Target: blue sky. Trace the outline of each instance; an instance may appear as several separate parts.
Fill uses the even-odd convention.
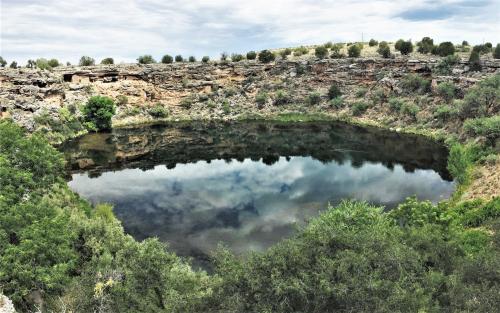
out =
[[[10,61],[14,59],[22,63],[31,58],[43,57],[75,62],[83,55],[90,55],[98,60],[110,56],[120,63],[132,61],[142,54],[151,54],[158,59],[164,54],[194,55],[199,58],[205,54],[216,58],[222,51],[235,52],[321,43],[328,41],[360,41],[363,33],[365,39],[394,40],[401,38],[417,41],[424,36],[431,36],[437,41],[451,40],[457,43],[467,39],[470,43],[500,42],[500,0],[443,0],[425,1],[403,0],[382,1],[344,0],[256,0],[249,1],[217,0],[192,1],[131,0],[0,0],[0,55]]]

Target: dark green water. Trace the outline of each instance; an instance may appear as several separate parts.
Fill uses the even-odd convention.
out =
[[[193,257],[195,262],[202,264],[220,241],[237,253],[264,249],[293,233],[296,224],[315,216],[330,203],[334,205],[344,198],[364,200],[390,208],[412,195],[436,202],[448,197],[453,192],[454,184],[446,168],[447,150],[439,144],[418,136],[403,135],[370,128],[363,128],[337,123],[310,123],[288,124],[264,122],[183,124],[116,129],[112,133],[90,134],[61,147],[69,161],[70,187],[91,202],[106,202],[114,204],[116,216],[121,220],[127,232],[138,239],[155,236],[168,243],[179,255]]]

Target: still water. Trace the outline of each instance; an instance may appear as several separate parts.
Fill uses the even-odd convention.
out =
[[[441,145],[418,136],[403,135],[370,128],[363,128],[337,123],[308,123],[288,124],[264,122],[247,122],[243,123],[197,123],[115,129],[112,133],[90,134],[61,147],[69,162],[69,186],[83,197],[94,203],[103,202],[112,203],[117,217],[121,220],[126,231],[138,240],[155,236],[166,242],[178,255],[192,257],[195,263],[203,264],[212,250],[221,242],[237,253],[264,249],[283,238],[291,235],[298,225],[315,216],[330,203],[334,205],[346,198],[364,200],[391,208],[411,195],[436,202],[446,198],[453,192],[454,184],[446,168],[447,150]]]

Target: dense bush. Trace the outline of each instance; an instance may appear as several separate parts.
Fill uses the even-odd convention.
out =
[[[285,105],[291,103],[291,97],[288,93],[287,91],[280,89],[281,90],[277,90],[274,97],[274,104],[277,105]]]
[[[183,62],[184,60],[182,56],[183,55],[176,55],[175,58],[175,62]]]
[[[5,67],[7,65],[7,61],[2,57],[0,55],[0,67]]]
[[[451,102],[456,96],[457,92],[457,88],[453,83],[449,82],[442,82],[444,83],[440,83],[437,87],[437,94],[447,102]]]
[[[396,41],[394,46],[395,50],[400,51],[400,50],[402,46],[405,41],[402,39],[400,39]]]
[[[267,50],[263,50],[259,53],[258,57],[259,61],[263,63],[267,63],[271,62],[275,60],[275,56],[271,51]]]
[[[149,55],[138,56],[137,60],[139,64],[149,64],[156,63],[155,59],[150,55]]]
[[[111,65],[114,64],[114,59],[110,57],[106,58],[104,58],[101,62],[101,64],[107,65]]]
[[[256,95],[255,99],[256,103],[260,106],[262,106],[266,104],[268,100],[269,96],[267,92],[261,91]]]
[[[361,52],[361,47],[360,49],[359,45],[356,44],[354,45],[349,46],[348,51],[348,56],[351,57],[359,57]]]
[[[455,65],[459,63],[460,59],[457,55],[450,55],[448,56],[447,56],[441,60],[440,60],[435,69],[435,73],[443,75],[448,75],[452,74],[452,67]]]
[[[49,64],[47,59],[43,58],[38,58],[35,63],[37,68],[41,69],[42,70],[50,70],[51,68],[51,66]]]
[[[164,118],[168,116],[168,111],[162,104],[158,103],[149,109],[148,112],[152,117],[159,118]]]
[[[410,94],[415,93],[419,94],[423,94],[427,93],[431,91],[431,84],[430,80],[425,79],[420,76],[417,74],[407,74],[401,81],[401,86],[406,93]]]
[[[328,49],[326,47],[322,46],[319,46],[315,48],[315,56],[320,59],[321,59],[325,58],[328,54]]]
[[[341,95],[332,99],[330,99],[329,104],[330,106],[335,108],[338,109],[339,109],[345,106],[344,100]]]
[[[31,69],[36,67],[36,62],[34,60],[30,59],[27,62],[27,63],[26,67],[28,68],[32,68]]]
[[[58,60],[56,59],[51,59],[49,60],[48,61],[48,65],[52,68],[54,68],[60,66],[60,64]]]
[[[204,63],[208,63],[210,60],[209,56],[203,56],[201,61]]]
[[[481,61],[480,60],[480,56],[479,52],[473,50],[470,55],[469,60],[469,66],[471,71],[481,71],[482,67]]]
[[[286,59],[288,56],[292,54],[292,50],[289,48],[285,48],[287,49],[284,49],[280,51],[280,56],[283,58],[281,59]]]
[[[384,58],[390,58],[391,56],[391,51],[389,45],[384,41],[380,43],[378,49],[377,48],[377,53],[379,54]]]
[[[493,53],[493,57],[496,59],[500,59],[500,43],[498,43],[495,48],[494,52]]]
[[[434,46],[433,38],[432,40],[430,37],[423,37],[421,41],[417,43],[417,52],[424,54],[432,53],[431,52]]]
[[[357,102],[353,103],[351,107],[352,113],[354,116],[358,116],[362,114],[369,108],[369,104],[365,102],[361,101],[359,102]]]
[[[193,63],[196,62],[196,58],[193,56],[191,56],[188,58],[189,62]]]
[[[311,92],[307,97],[307,104],[312,105],[318,105],[321,101],[321,94],[318,92]]]
[[[459,144],[455,144],[451,147],[448,159],[448,169],[452,176],[460,183],[464,183],[468,180],[469,176],[469,169],[471,165],[471,160],[469,152],[466,148]]]
[[[90,98],[84,107],[83,106],[82,112],[85,118],[85,121],[90,129],[99,131],[111,129],[111,120],[115,112],[115,106],[114,101],[110,98],[102,96],[95,96]]]
[[[465,95],[463,101],[460,111],[462,118],[470,118],[491,116],[500,113],[500,74],[497,74],[479,82],[475,87],[469,89]]]
[[[11,68],[15,69],[19,66],[17,66],[17,62],[16,61],[12,61],[10,65],[8,66]]]
[[[231,56],[231,60],[234,62],[238,62],[243,60],[244,58],[245,57],[241,54],[234,54],[234,52]]]
[[[458,116],[459,110],[459,109],[453,106],[449,105],[441,105],[437,107],[436,107],[434,111],[434,117],[444,122],[448,120],[457,116]]]
[[[247,60],[255,60],[257,56],[257,53],[254,51],[249,51],[246,56]]]
[[[378,45],[378,41],[377,41],[374,39],[370,39],[369,44],[370,47],[376,46]]]
[[[328,91],[328,97],[329,99],[333,99],[342,95],[342,93],[338,85],[338,84],[335,83],[331,85]]]
[[[92,58],[88,56],[82,56],[79,61],[79,66],[91,66],[95,65],[95,60]]]
[[[390,109],[393,111],[399,112],[400,111],[402,106],[404,105],[404,101],[398,98],[390,98],[388,102]]]
[[[439,44],[438,49],[438,54],[443,57],[450,55],[453,55],[455,52],[455,47],[453,43],[449,42],[443,42]]]
[[[298,47],[294,49],[293,55],[298,57],[300,56],[309,54],[309,49],[303,46],[299,47]]]
[[[492,144],[500,137],[500,115],[495,116],[482,118],[469,119],[464,122],[464,130],[473,136],[483,136],[489,139]]]
[[[395,49],[398,50],[403,55],[407,55],[413,52],[413,45],[410,39],[409,41],[405,41],[399,42],[398,47]]]
[[[169,64],[173,63],[173,57],[167,54],[163,56],[161,60],[161,63],[165,64]]]
[[[490,52],[491,52],[491,50],[487,45],[483,44],[479,45],[474,46],[472,51],[474,52],[474,51],[480,54],[486,54]]]
[[[403,104],[400,109],[400,113],[411,117],[416,120],[416,116],[420,110],[418,106],[413,103],[403,103]]]
[[[469,46],[469,45],[468,41],[464,40],[463,42],[462,40],[462,46]]]

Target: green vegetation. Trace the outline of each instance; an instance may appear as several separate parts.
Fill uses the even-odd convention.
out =
[[[110,65],[114,64],[114,59],[110,57],[106,58],[104,58],[101,62],[101,64],[106,65]]]
[[[257,56],[257,53],[254,51],[249,51],[246,55],[247,60],[255,60]]]
[[[442,82],[444,83],[440,83],[437,87],[437,94],[447,102],[451,102],[456,96],[457,92],[457,88],[453,83],[449,82]]]
[[[262,106],[266,104],[269,98],[269,96],[267,92],[261,91],[256,95],[255,99],[256,103],[260,106]]]
[[[295,48],[293,52],[293,55],[299,57],[303,55],[305,55],[309,54],[309,49],[303,46],[302,46]]]
[[[228,53],[224,52],[222,52],[220,58],[221,61],[226,61],[228,58]]]
[[[384,41],[381,41],[377,50],[377,53],[381,55],[384,58],[389,58],[391,57],[391,53],[389,45]]]
[[[183,55],[176,55],[175,58],[175,62],[183,62],[184,60],[182,56]]]
[[[432,38],[428,37],[423,37],[421,41],[417,43],[417,52],[424,54],[426,54],[431,53],[434,47],[434,43]]]
[[[373,47],[378,45],[378,41],[377,41],[374,39],[370,39],[369,44],[370,47]]]
[[[349,46],[348,51],[348,56],[351,57],[359,57],[361,52],[361,48],[357,45],[356,44],[354,45]]]
[[[234,54],[234,52],[231,56],[231,60],[234,62],[238,62],[244,60],[244,56],[241,54]]]
[[[482,64],[481,64],[479,52],[473,50],[470,55],[469,60],[469,65],[471,70],[474,71],[480,71],[482,68]]]
[[[407,55],[413,52],[413,45],[411,41],[411,40],[406,41],[402,40],[398,40],[398,41],[395,46],[395,48],[398,52],[399,50],[402,55]]]
[[[79,66],[91,66],[95,65],[95,60],[92,58],[88,56],[82,56],[79,61]]]
[[[328,97],[329,99],[333,99],[338,97],[342,95],[342,93],[340,89],[337,84],[332,84],[329,89],[328,92]]]
[[[285,105],[290,103],[291,102],[291,98],[289,94],[284,90],[281,89],[276,91],[274,99],[274,105]]]
[[[339,96],[332,99],[330,99],[329,103],[331,107],[338,109],[339,109],[345,106],[344,99],[340,96]]]
[[[58,60],[56,59],[51,59],[48,61],[48,65],[52,68],[54,68],[60,66],[60,64]]]
[[[137,58],[138,63],[141,64],[151,64],[156,63],[155,59],[150,55],[142,55]]]
[[[263,50],[259,53],[258,57],[259,61],[263,63],[267,63],[271,62],[275,60],[275,56],[271,51],[267,50]]]
[[[431,84],[430,80],[428,80],[416,74],[410,74],[406,76],[401,80],[401,86],[406,93],[411,94],[415,93],[419,94],[423,94],[427,93],[431,91]]]
[[[82,112],[85,118],[86,126],[91,130],[99,131],[111,129],[111,120],[115,112],[115,106],[114,101],[110,98],[102,96],[95,96],[90,98],[84,107],[83,106]]]
[[[189,62],[192,63],[196,62],[196,58],[194,56],[190,56],[188,59]]]
[[[455,47],[453,43],[451,42],[443,42],[439,44],[438,49],[438,54],[443,57],[447,56],[452,55],[455,53]]]
[[[351,108],[353,116],[358,116],[364,113],[370,106],[368,103],[361,101],[359,102],[357,102],[353,103]]]
[[[163,56],[161,60],[161,63],[165,64],[169,64],[173,63],[173,57],[167,54]]]
[[[311,92],[307,97],[307,101],[306,101],[308,105],[318,105],[321,101],[321,95],[320,93],[315,91],[316,92]]]
[[[18,66],[16,61],[12,61],[10,65],[8,66],[11,68],[16,69]]]
[[[7,61],[2,57],[0,55],[0,67],[5,67],[7,65]]]
[[[460,115],[464,118],[484,117],[500,113],[500,75],[497,74],[481,81],[476,85],[468,90],[467,94],[464,97],[462,105],[460,109]]]
[[[210,60],[209,56],[203,56],[202,59],[203,64],[204,63],[208,63]]]
[[[36,60],[35,65],[36,63],[36,68],[43,70],[50,70],[51,68],[51,67],[48,62],[49,61],[43,58],[40,58]]]
[[[441,59],[436,67],[435,72],[438,74],[444,75],[448,75],[452,74],[452,67],[457,64],[459,63],[460,59],[457,55],[449,55],[442,59]]]
[[[162,104],[158,103],[148,110],[148,112],[152,117],[157,118],[163,118],[167,117],[169,112],[168,111]]]
[[[476,137],[477,136],[481,136],[485,137],[490,140],[492,145],[500,136],[500,115],[494,115],[496,116],[482,118],[470,119],[466,120],[464,124],[464,130],[472,136]]]
[[[320,59],[324,59],[328,54],[328,48],[327,48],[324,46],[319,46],[315,48],[315,56]]]
[[[498,43],[495,48],[494,52],[493,53],[493,57],[496,59],[500,59],[500,43]]]

